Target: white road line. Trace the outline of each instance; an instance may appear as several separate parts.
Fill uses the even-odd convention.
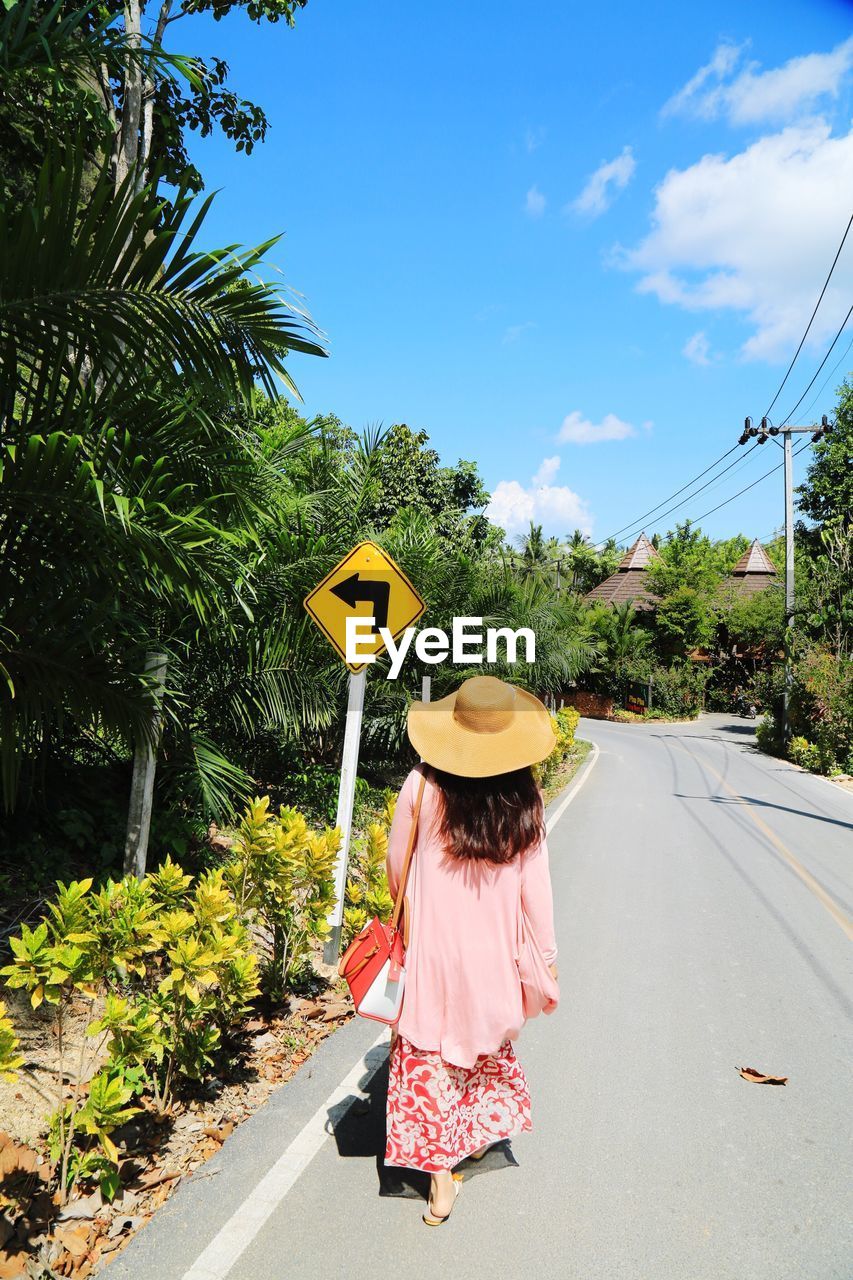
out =
[[[338,1108],[345,1113],[354,1097],[361,1093],[384,1062],[385,1054],[378,1051],[389,1039],[389,1029],[385,1026],[365,1054],[309,1120],[266,1174],[254,1187],[184,1275],[182,1280],[223,1280],[254,1239],[320,1149],[332,1130],[329,1122],[340,1118],[331,1114]],[[599,755],[599,747],[593,743],[593,752],[581,773],[546,824],[546,830],[549,834],[586,781]]]
[[[584,766],[580,775],[570,788],[556,810],[546,822],[546,835],[550,833],[564,813],[566,809],[572,802],[586,781],[596,762],[600,753],[598,745],[592,742],[592,752],[590,758]]]
[[[344,1112],[366,1086],[383,1063],[385,1055],[376,1051],[389,1039],[389,1029],[384,1026],[379,1035],[364,1055],[310,1119],[263,1178],[259,1181],[185,1274],[182,1280],[222,1280],[250,1244],[313,1158],[331,1131],[328,1127],[334,1109],[343,1107]]]

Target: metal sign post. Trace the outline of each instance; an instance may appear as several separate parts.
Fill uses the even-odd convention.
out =
[[[349,674],[347,712],[336,819],[336,824],[342,835],[335,868],[336,904],[327,919],[331,930],[324,947],[324,960],[326,964],[336,964],[339,954],[351,836],[352,820],[366,677],[366,666],[358,674]]]
[[[335,868],[335,905],[326,919],[331,931],[324,946],[324,963],[335,964],[338,958],[342,929],[366,675],[368,659],[348,662],[346,642],[348,622],[353,619],[373,622],[371,631],[358,637],[360,653],[371,660],[385,649],[386,643],[380,632],[381,628],[395,640],[422,615],[426,604],[407,577],[386,552],[372,542],[364,541],[352,549],[305,598],[303,606],[349,669],[348,701],[336,823],[342,837]]]

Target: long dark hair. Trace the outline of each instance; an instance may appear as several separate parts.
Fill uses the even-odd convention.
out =
[[[544,819],[542,797],[530,766],[510,772],[483,778],[468,778],[434,769],[432,773],[441,793],[440,834],[449,854],[461,860],[478,859],[498,864],[509,862],[540,840],[544,834]]]

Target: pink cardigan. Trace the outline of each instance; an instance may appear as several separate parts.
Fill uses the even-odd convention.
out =
[[[464,1068],[473,1066],[478,1055],[495,1052],[506,1039],[516,1038],[523,1023],[521,988],[516,964],[521,897],[549,965],[556,959],[552,894],[546,840],[507,864],[457,860],[446,854],[437,832],[438,791],[428,770],[407,894],[412,910],[411,934],[406,963],[406,988],[398,1031],[419,1049],[438,1050],[446,1061]],[[389,836],[387,866],[390,891],[396,896],[422,767],[410,772],[399,795]]]

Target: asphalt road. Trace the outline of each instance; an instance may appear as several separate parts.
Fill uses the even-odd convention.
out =
[[[584,721],[580,732],[601,747],[595,768],[550,835],[562,993],[560,1011],[526,1026],[517,1047],[532,1088],[534,1131],[512,1141],[512,1153],[467,1173],[450,1224],[430,1231],[419,1220],[424,1204],[381,1169],[384,1074],[380,1068],[368,1087],[370,1107],[333,1109],[334,1128],[284,1195],[259,1182],[376,1036],[374,1027],[356,1021],[333,1038],[264,1111],[240,1128],[208,1168],[219,1175],[189,1182],[108,1270],[113,1280],[220,1280],[372,1279],[378,1275],[600,1280],[851,1280],[853,1273],[851,1118],[853,851],[853,794],[755,752],[751,723],[716,714],[689,725],[624,726]],[[785,1088],[747,1082],[736,1072],[741,1065],[789,1077]],[[236,1256],[232,1229],[244,1225]]]

